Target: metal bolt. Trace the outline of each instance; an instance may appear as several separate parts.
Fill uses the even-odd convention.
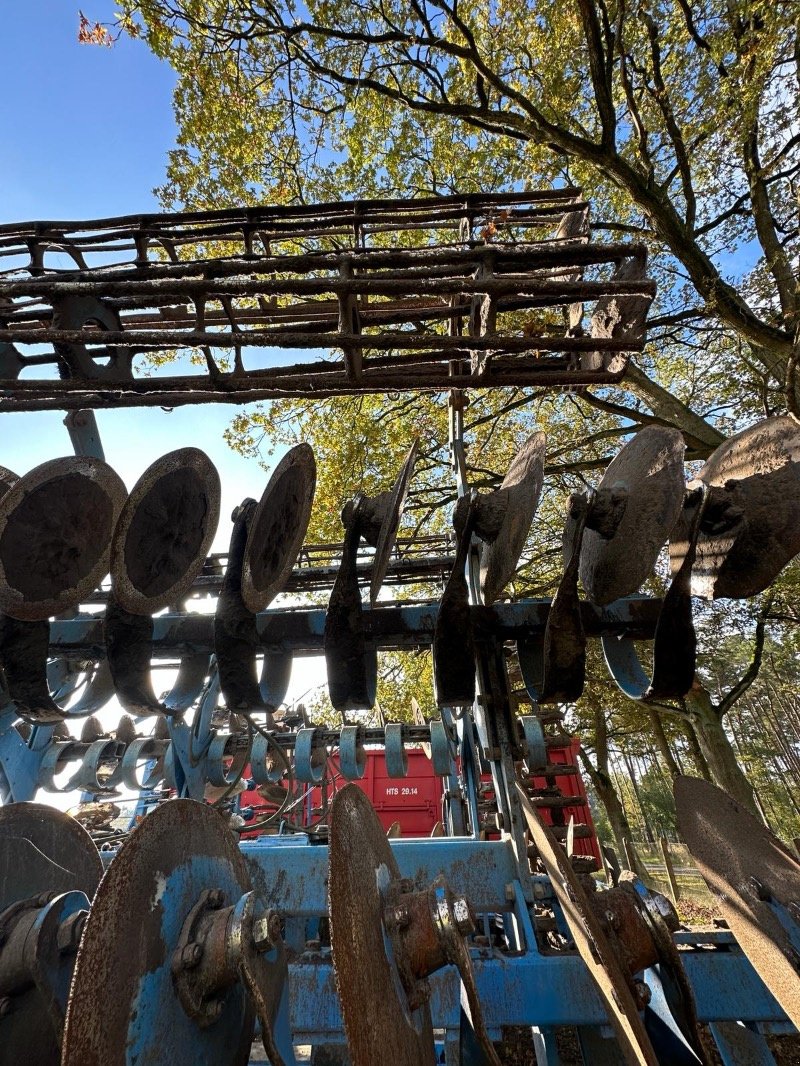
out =
[[[281,938],[281,924],[279,915],[275,911],[270,911],[254,921],[252,934],[253,944],[256,951],[261,952],[268,952]]]
[[[11,997],[2,997],[0,1000],[0,1019],[5,1017],[13,1011],[13,1003]]]
[[[224,900],[224,894],[222,890],[218,889],[213,889],[208,892],[207,900],[206,900],[208,908],[214,910],[219,909],[223,906]]]
[[[305,942],[305,950],[311,952],[316,952],[320,950],[321,945],[321,941],[318,939],[310,939]]]
[[[58,949],[61,954],[73,954],[77,952],[88,917],[88,911],[81,910],[69,916],[64,922],[59,925],[56,940]]]
[[[662,894],[658,892],[650,892],[645,900],[645,905],[652,915],[653,909],[665,923],[671,932],[677,931],[681,924],[680,919],[674,906],[670,900]]]
[[[634,980],[634,987],[637,1003],[640,1009],[646,1006],[650,1002],[652,995],[650,987],[643,980]]]
[[[466,936],[475,932],[476,927],[467,898],[458,896],[453,898],[452,909],[453,917],[457,928],[462,935]]]
[[[608,909],[604,913],[605,920],[612,929],[617,929],[617,918],[615,914],[612,910]]]
[[[184,946],[181,952],[181,966],[185,969],[190,969],[196,967],[199,963],[203,954],[203,948],[200,943],[194,942]]]
[[[394,906],[386,916],[387,923],[397,929],[403,929],[409,926],[409,917],[407,909],[401,906]]]

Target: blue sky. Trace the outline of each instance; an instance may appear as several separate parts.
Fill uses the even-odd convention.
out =
[[[111,21],[115,5],[101,0],[26,0],[4,4],[0,67],[0,218],[5,223],[27,219],[81,219],[160,209],[151,190],[163,180],[168,150],[173,146],[176,131],[172,111],[173,71],[140,43],[122,37],[112,49],[78,44],[79,2],[90,21]],[[98,419],[107,459],[131,487],[150,462],[171,449],[191,445],[202,447],[220,469],[224,496],[217,547],[227,547],[230,511],[245,495],[260,496],[266,477],[255,461],[239,457],[224,445],[222,432],[237,408],[223,405],[180,408],[170,414],[156,409],[99,412]],[[20,474],[46,460],[72,452],[60,412],[0,415],[0,463]]]

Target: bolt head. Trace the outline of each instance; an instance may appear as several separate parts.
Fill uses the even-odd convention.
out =
[[[261,952],[267,952],[278,943],[281,937],[281,928],[280,917],[275,911],[269,911],[261,917],[256,919],[253,923],[252,937],[255,950]]]
[[[203,954],[203,949],[200,943],[194,942],[184,946],[181,953],[181,964],[184,969],[190,969],[196,967],[199,963]]]
[[[650,1001],[652,996],[652,992],[649,986],[643,980],[635,980],[634,985],[636,998],[640,1009],[646,1006]]]
[[[61,954],[73,954],[77,952],[88,917],[88,911],[81,910],[68,917],[58,928],[56,939],[58,949]]]

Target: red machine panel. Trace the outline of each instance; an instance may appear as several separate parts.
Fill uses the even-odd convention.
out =
[[[434,775],[432,765],[421,749],[407,749],[408,772],[405,778],[392,778],[388,776],[382,749],[367,749],[365,775],[355,783],[369,796],[385,830],[399,822],[402,837],[427,837],[442,816],[443,779]],[[580,741],[576,738],[567,747],[548,747],[548,759],[551,764],[563,764],[576,770],[556,777],[555,784],[562,796],[575,797],[575,805],[539,808],[546,823],[567,826],[571,816],[576,825],[588,827],[589,835],[584,829],[575,834],[574,854],[592,856],[600,863],[600,853],[583,779],[577,770]],[[301,817],[298,810],[296,820],[309,827],[319,818],[323,802],[322,788],[314,787],[306,798]],[[240,798],[241,808],[253,808],[253,823],[273,811],[275,806],[266,805],[262,796],[256,789],[243,792]],[[543,778],[533,778],[531,783],[536,790],[547,790],[548,782]],[[335,757],[329,763],[335,771],[339,768]],[[483,779],[484,784],[491,786],[491,776]],[[344,779],[338,778],[337,785],[341,785]]]

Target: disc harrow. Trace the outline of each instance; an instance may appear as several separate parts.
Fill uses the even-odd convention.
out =
[[[692,598],[744,598],[762,591],[799,550],[800,430],[791,418],[770,418],[723,444],[687,484],[681,435],[655,425],[631,436],[597,484],[567,501],[561,574],[552,600],[512,597],[545,484],[546,435],[531,434],[493,491],[478,493],[468,482],[462,388],[513,384],[584,384],[615,380],[642,342],[652,289],[641,247],[590,242],[587,204],[572,188],[551,193],[329,205],[1,227],[0,410],[165,404],[426,388],[450,391],[450,445],[458,493],[451,534],[431,539],[401,536],[419,446],[414,442],[387,489],[369,498],[354,486],[342,513],[341,545],[306,545],[318,474],[312,448],[301,443],[282,456],[258,500],[248,497],[232,513],[229,551],[209,556],[220,518],[220,477],[203,451],[184,447],[151,464],[129,494],[100,452],[94,419],[84,410],[68,420],[76,454],[21,475],[0,471],[0,1066],[266,1062],[314,1064],[496,1066],[505,1028],[527,1030],[537,1066],[560,1066],[556,1031],[569,1027],[584,1063],[711,1063],[709,1033],[724,1064],[773,1063],[764,1034],[798,1024],[798,863],[784,847],[711,786],[679,778],[675,798],[687,843],[726,914],[730,929],[683,930],[668,901],[631,876],[602,887],[574,843],[592,830],[565,815],[577,802],[556,784],[578,770],[553,758],[565,742],[563,708],[583,693],[588,640],[600,640],[612,679],[634,700],[681,698],[696,667]],[[368,753],[379,750],[388,779],[402,789],[412,751],[424,753],[443,788],[433,839],[397,838],[398,825],[385,830],[366,794]],[[385,721],[375,698],[381,652],[432,655],[431,720]],[[295,657],[324,657],[336,727],[286,705]],[[136,356],[189,347],[203,351],[205,375],[140,378]],[[252,369],[244,362],[255,347],[338,348],[337,360]],[[74,818],[33,801],[40,791],[82,797]],[[414,582],[430,589],[424,601],[402,602],[382,590]],[[663,600],[640,593],[656,571],[667,573],[667,545],[672,574]],[[327,606],[286,603],[297,592],[329,593]],[[543,313],[546,329],[520,331],[518,313]],[[261,814],[244,816],[243,789],[264,798]],[[652,644],[652,669],[639,661],[640,642]],[[52,253],[71,258],[75,268],[55,270]],[[50,359],[58,378],[36,377]],[[512,691],[509,662],[525,691]]]

